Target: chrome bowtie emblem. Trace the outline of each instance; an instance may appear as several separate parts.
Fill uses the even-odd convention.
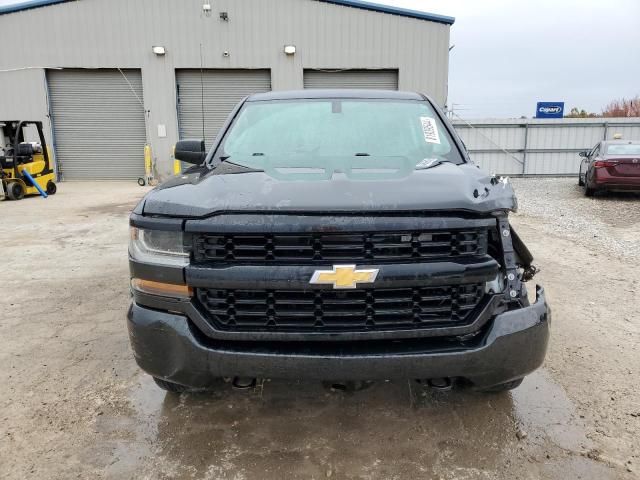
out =
[[[366,269],[358,270],[356,265],[334,265],[332,270],[316,270],[313,275],[310,281],[311,284],[332,284],[334,289],[356,289],[358,283],[373,283],[377,276],[379,269]]]

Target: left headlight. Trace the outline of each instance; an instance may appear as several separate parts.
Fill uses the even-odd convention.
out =
[[[133,259],[146,263],[151,263],[168,265],[183,266],[188,264],[189,260],[190,249],[186,242],[186,237],[182,231],[171,231],[144,229],[131,226],[130,230],[129,253]]]

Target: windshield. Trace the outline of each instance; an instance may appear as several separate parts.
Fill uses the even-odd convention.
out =
[[[352,170],[403,171],[430,167],[446,161],[458,164],[465,162],[446,129],[427,101],[364,100],[352,99],[303,99],[294,101],[246,102],[217,152],[217,157],[247,167],[266,170],[277,167],[350,171]]]
[[[640,144],[611,144],[607,146],[607,155],[640,155]]]

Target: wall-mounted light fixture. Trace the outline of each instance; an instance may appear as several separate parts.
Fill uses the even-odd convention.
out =
[[[166,54],[166,50],[164,46],[152,46],[152,51],[155,55],[162,56]]]
[[[211,13],[211,8],[212,10],[211,4],[207,2],[208,3],[203,3],[202,8],[203,13],[207,16],[209,16]]]
[[[219,18],[224,21],[229,21],[229,19],[228,12],[222,11],[223,12],[219,12]]]
[[[296,49],[295,45],[285,45],[284,48],[284,53],[287,55],[293,55],[296,53]]]

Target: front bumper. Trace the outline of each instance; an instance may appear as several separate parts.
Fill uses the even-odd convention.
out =
[[[423,348],[415,338],[410,348],[403,349],[402,344],[389,341],[387,347],[380,348],[380,341],[367,352],[368,342],[348,342],[350,346],[357,345],[357,350],[334,346],[323,351],[315,345],[313,350],[303,342],[248,342],[214,341],[206,337],[183,315],[155,310],[132,303],[128,313],[128,325],[131,343],[138,365],[150,375],[194,388],[207,388],[216,377],[254,377],[333,380],[373,380],[377,379],[449,377],[468,380],[477,388],[486,388],[524,376],[539,367],[544,360],[549,334],[550,312],[543,289],[538,287],[536,302],[531,306],[499,314],[493,318],[482,337],[472,346],[454,345],[434,347],[426,338]]]

